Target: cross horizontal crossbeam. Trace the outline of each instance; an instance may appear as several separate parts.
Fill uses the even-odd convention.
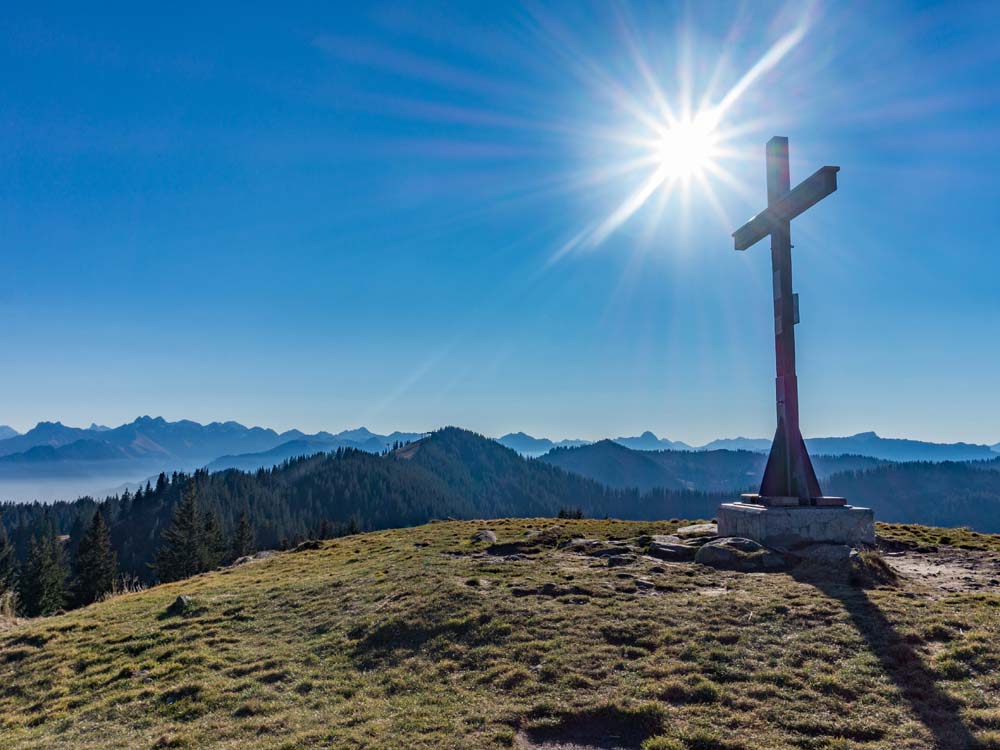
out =
[[[745,250],[771,233],[782,222],[787,222],[796,217],[837,189],[837,173],[841,167],[835,166],[825,166],[780,198],[771,206],[755,216],[733,233],[735,250],[740,251]]]

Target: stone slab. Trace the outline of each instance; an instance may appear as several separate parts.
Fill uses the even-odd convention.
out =
[[[847,506],[846,498],[833,496],[820,496],[822,497],[812,498],[816,506]]]
[[[688,539],[696,537],[708,537],[717,535],[717,525],[714,523],[703,523],[684,526],[677,529],[673,534],[681,539]]]
[[[720,504],[717,514],[719,537],[745,537],[756,541],[767,547],[789,549],[815,543],[839,544],[852,546],[875,545],[874,515],[872,509],[849,506],[838,506],[826,507],[816,506],[778,507],[737,502]]]
[[[775,506],[788,507],[796,507],[800,505],[799,497],[771,496],[761,496],[757,494],[743,494],[740,501],[745,504],[765,505],[771,507]]]
[[[844,497],[829,496],[822,496],[810,498],[807,502],[802,501],[797,497],[773,496],[762,496],[755,493],[741,495],[741,503],[748,504],[762,505],[770,507],[794,507],[802,505],[828,507],[848,505]]]

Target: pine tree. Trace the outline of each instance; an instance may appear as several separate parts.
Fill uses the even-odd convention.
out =
[[[331,538],[333,534],[332,528],[328,519],[324,517],[321,520],[316,533],[316,538],[321,540]]]
[[[59,538],[54,527],[47,538],[48,554],[48,565],[45,578],[45,591],[42,602],[41,613],[45,615],[52,614],[66,606],[68,598],[68,581],[70,574],[70,568],[63,540]]]
[[[28,617],[38,616],[43,593],[44,564],[42,547],[37,537],[33,535],[30,540],[27,554],[21,575],[19,579],[19,594],[21,610]]]
[[[214,512],[208,511],[203,516],[202,550],[201,571],[216,569],[225,561],[227,550],[217,516]]]
[[[50,527],[50,531],[40,539],[33,536],[31,540],[28,557],[23,574],[20,580],[20,596],[24,613],[30,617],[49,615],[63,608],[66,603],[66,582],[68,571],[62,542],[57,536],[54,529]]]
[[[13,589],[16,583],[17,565],[17,560],[14,547],[10,541],[5,526],[0,522],[0,594]]]
[[[193,481],[188,483],[181,500],[175,507],[170,527],[163,532],[161,545],[156,554],[154,566],[158,578],[164,582],[178,580],[192,576],[202,571],[202,564],[204,556],[203,532],[204,522],[199,512],[196,486]]]
[[[234,534],[231,555],[235,559],[255,553],[254,534],[254,530],[250,523],[248,511],[245,508],[240,515],[238,523]]]
[[[82,538],[77,552],[76,563],[75,601],[80,607],[98,600],[103,595],[113,590],[115,576],[117,571],[117,561],[116,554],[111,544],[110,531],[102,513],[99,509],[94,515],[91,523]]]

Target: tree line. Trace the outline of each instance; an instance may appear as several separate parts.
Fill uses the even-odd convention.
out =
[[[405,451],[377,455],[343,447],[332,453],[287,460],[276,467],[260,470],[161,474],[154,483],[98,501],[88,498],[51,504],[9,503],[0,506],[0,592],[16,592],[18,612],[33,616],[91,603],[115,591],[188,577],[230,563],[259,549],[289,549],[307,539],[329,538],[376,529],[417,525],[435,518],[490,518],[510,516],[556,516],[560,509],[580,514],[629,518],[710,517],[722,496],[696,492],[616,490],[539,461],[525,459],[493,441],[449,427]]]

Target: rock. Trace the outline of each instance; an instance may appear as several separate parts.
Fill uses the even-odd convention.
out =
[[[695,524],[686,526],[679,528],[675,531],[675,535],[681,539],[697,537],[706,537],[717,536],[718,532],[717,524],[713,523],[705,523],[703,524]]]
[[[599,542],[595,545],[589,545],[585,547],[578,547],[574,550],[592,557],[605,558],[634,552],[635,548],[619,543]]]
[[[681,538],[676,535],[654,535],[647,538],[646,545],[655,544],[681,544],[682,542]]]
[[[491,530],[485,529],[479,531],[473,535],[472,540],[474,542],[486,542],[492,544],[497,542],[497,535]]]
[[[653,557],[664,560],[678,562],[693,561],[697,550],[695,547],[683,544],[678,537],[671,535],[658,535],[653,537],[649,544],[648,554]]]
[[[554,525],[543,529],[529,530],[525,535],[526,539],[532,542],[544,544],[551,544],[557,541],[563,530],[562,525]]]
[[[637,578],[635,581],[635,585],[638,589],[643,590],[650,590],[655,588],[655,584],[651,581],[647,579],[641,578]]]
[[[188,610],[192,602],[191,597],[180,595],[167,608],[165,613],[169,616],[176,616],[184,614]]]
[[[565,544],[565,548],[572,551],[585,552],[590,549],[594,549],[602,546],[603,542],[597,539],[579,538],[575,538],[570,540]]]
[[[619,554],[610,556],[607,559],[607,564],[609,568],[618,567],[633,564],[637,559],[635,555],[629,554]]]
[[[696,549],[712,541],[714,541],[720,538],[719,536],[705,536],[703,537],[691,537],[683,540],[683,543]]]
[[[841,565],[846,563],[858,554],[848,545],[817,543],[797,547],[788,551],[791,555],[812,562],[833,565]]]
[[[764,549],[761,544],[753,540],[741,537],[728,537],[718,541],[720,541],[721,546],[738,550],[747,553],[753,553]]]
[[[724,537],[707,543],[699,548],[695,556],[695,562],[720,569],[748,572],[755,572],[765,570],[774,570],[784,566],[784,560],[776,553],[749,539],[738,537]]]

